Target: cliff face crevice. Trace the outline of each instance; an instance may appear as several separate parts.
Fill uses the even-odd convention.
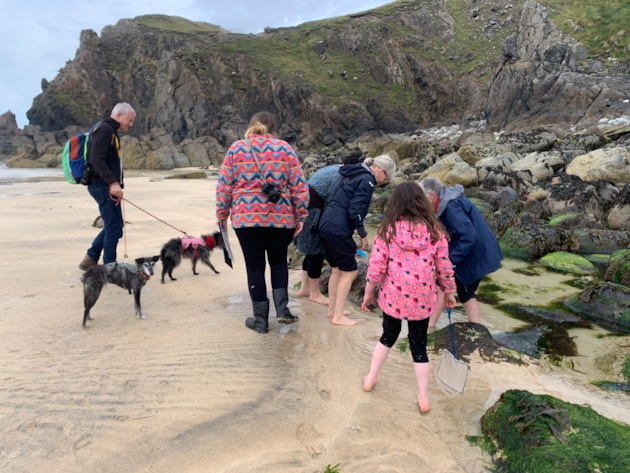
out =
[[[108,113],[116,102],[127,101],[139,112],[131,135],[138,138],[160,129],[177,144],[187,140],[208,140],[224,146],[242,135],[249,117],[258,110],[270,110],[277,116],[280,135],[304,149],[348,143],[369,132],[403,133],[428,126],[484,119],[492,130],[508,130],[539,126],[588,126],[605,114],[630,115],[630,74],[609,72],[598,61],[588,60],[587,50],[573,38],[560,31],[549,17],[549,8],[531,0],[423,1],[401,0],[362,14],[307,23],[294,28],[267,29],[259,35],[233,34],[213,25],[156,15],[123,20],[103,29],[100,38],[94,31],[83,31],[75,59],[69,60],[52,82],[45,82],[28,113],[30,135],[52,133],[59,144],[76,130],[85,129]],[[5,155],[12,155],[8,135],[0,137]]]

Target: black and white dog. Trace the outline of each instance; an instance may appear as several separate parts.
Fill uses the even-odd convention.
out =
[[[220,232],[216,232],[211,235],[203,235],[199,238],[197,237],[175,238],[170,240],[162,247],[160,255],[162,266],[161,284],[165,282],[166,273],[173,282],[177,279],[172,276],[173,270],[181,264],[182,258],[191,259],[192,263],[192,271],[194,275],[199,275],[196,271],[196,265],[199,260],[208,266],[214,273],[219,274],[219,273],[210,261],[210,254],[214,248],[224,249],[223,239]]]
[[[91,320],[90,311],[98,299],[104,286],[108,283],[114,284],[124,289],[128,289],[129,294],[133,294],[135,311],[136,315],[141,319],[147,318],[142,313],[141,308],[140,297],[142,288],[154,273],[154,265],[159,259],[159,255],[150,257],[136,258],[135,264],[127,263],[112,263],[97,265],[90,268],[84,273],[81,279],[83,283],[84,295],[84,305],[83,326],[85,326],[87,320]]]

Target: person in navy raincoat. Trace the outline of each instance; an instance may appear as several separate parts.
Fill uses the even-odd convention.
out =
[[[443,186],[440,180],[430,176],[420,182],[420,186],[429,200],[434,206],[437,216],[447,231],[450,238],[449,245],[449,256],[454,268],[458,297],[464,308],[469,322],[480,324],[481,320],[479,303],[476,296],[476,291],[483,277],[499,269],[503,257],[497,239],[481,213],[471,201],[464,196],[464,188],[460,185],[449,187]],[[435,313],[430,317],[429,330],[434,329],[444,308],[439,306]]]

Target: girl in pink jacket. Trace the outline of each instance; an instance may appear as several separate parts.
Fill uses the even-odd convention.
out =
[[[449,259],[447,237],[430,204],[418,184],[410,180],[397,186],[388,203],[385,217],[378,230],[371,253],[367,275],[367,281],[362,309],[368,312],[375,299],[374,292],[379,286],[378,305],[383,312],[383,332],[374,350],[369,373],[365,376],[363,385],[364,391],[371,391],[377,379],[378,374],[400,333],[403,320],[407,320],[409,341],[419,392],[417,402],[420,413],[429,412],[428,387],[430,366],[426,348],[429,317],[438,307],[437,284],[443,290],[445,307],[455,307],[455,283],[453,269]]]

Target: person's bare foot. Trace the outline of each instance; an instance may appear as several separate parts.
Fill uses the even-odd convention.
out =
[[[310,293],[305,291],[300,290],[296,293],[296,297],[309,297],[310,295]]]
[[[358,321],[353,320],[345,318],[343,318],[340,320],[336,319],[333,317],[331,321],[333,325],[352,326],[357,325]]]
[[[432,410],[427,399],[427,401],[421,400],[419,396],[418,399],[418,406],[419,412],[421,415],[429,413]]]
[[[376,381],[370,377],[370,375],[369,374],[364,377],[363,384],[363,390],[367,392],[370,392],[373,388],[375,384]]]
[[[315,303],[323,305],[329,305],[329,299],[321,294],[318,296],[312,297],[309,297],[309,301]]]
[[[343,310],[343,315],[347,317],[351,315],[352,313],[352,311],[350,310]],[[330,318],[334,317],[333,316],[332,314],[328,313],[327,312],[327,317]]]

